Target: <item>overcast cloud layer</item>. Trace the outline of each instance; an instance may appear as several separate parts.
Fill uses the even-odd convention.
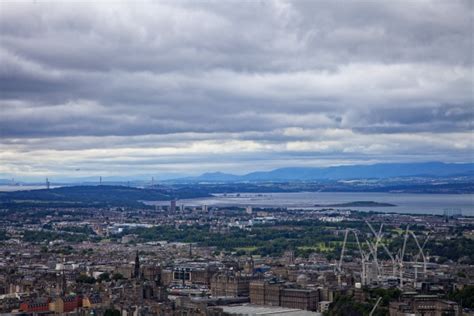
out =
[[[287,166],[322,166],[342,164],[401,161],[425,161],[468,162],[473,160],[473,1],[400,1],[348,1],[157,2],[86,4],[44,3],[40,1],[0,4],[0,176],[36,176],[141,175],[190,174],[218,170],[238,173]]]

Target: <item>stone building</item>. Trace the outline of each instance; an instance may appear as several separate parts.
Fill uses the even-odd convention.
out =
[[[283,288],[280,293],[280,306],[285,307],[301,309],[314,311],[317,310],[319,299],[319,293],[317,290],[303,289]]]
[[[249,296],[249,289],[251,277],[245,275],[229,273],[216,273],[211,279],[211,292],[212,296],[216,297],[221,296],[234,297]]]
[[[68,296],[62,296],[58,297],[51,302],[49,304],[50,311],[52,311],[56,313],[67,313],[71,312],[80,307],[82,307],[82,296],[70,295]]]
[[[300,309],[309,310],[313,311],[317,309],[319,300],[319,291],[314,289],[296,288],[289,287],[282,282],[274,280],[257,280],[250,282],[250,303],[258,305],[277,306]]]
[[[204,263],[192,263],[187,263],[166,268],[161,270],[161,283],[166,286],[173,284],[177,284],[190,285],[192,284],[197,285],[210,286],[211,276],[216,273],[217,270],[215,266]]]
[[[249,287],[250,295],[250,300],[252,304],[261,305],[280,306],[280,291],[284,283],[277,281],[273,281],[257,280],[251,282]]]
[[[412,296],[404,296],[401,301],[390,302],[389,311],[390,316],[403,316],[408,314],[412,314],[430,316],[460,316],[462,313],[458,304],[452,301],[441,299],[434,295],[416,295]]]

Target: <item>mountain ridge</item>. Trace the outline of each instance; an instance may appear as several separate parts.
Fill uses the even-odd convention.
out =
[[[454,163],[432,162],[424,162],[422,163],[382,163],[367,165],[349,165],[326,167],[288,167],[280,168],[269,171],[256,171],[241,175],[219,172],[208,172],[196,177],[188,177],[169,180],[173,182],[243,182],[247,181],[251,182],[266,181],[303,181],[326,180],[379,179],[406,177],[433,177],[474,176],[474,163]]]

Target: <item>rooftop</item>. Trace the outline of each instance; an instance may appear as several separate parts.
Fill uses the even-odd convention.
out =
[[[311,316],[322,315],[319,313],[292,308],[276,307],[262,306],[247,304],[242,305],[234,306],[223,306],[223,311],[230,314],[254,316],[259,315],[278,315],[301,316]]]

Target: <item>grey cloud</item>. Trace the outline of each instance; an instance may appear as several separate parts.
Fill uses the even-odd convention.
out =
[[[437,132],[457,132],[468,131],[473,129],[474,110],[471,104],[451,105],[442,104],[434,106],[426,106],[421,105],[416,107],[402,109],[390,108],[383,111],[378,111],[370,110],[365,113],[359,113],[359,124],[354,126],[354,130],[360,131],[366,133],[413,133],[426,131]]]
[[[235,154],[198,155],[197,161],[214,160],[224,166],[224,160],[236,162],[241,145],[248,152],[249,161],[265,157],[268,166],[284,162],[287,156],[307,163],[306,155],[333,155],[334,161],[357,159],[387,159],[387,153],[408,160],[416,160],[420,148],[443,160],[452,157],[469,157],[473,147],[463,142],[451,148],[439,147],[419,139],[417,145],[405,139],[405,135],[429,134],[449,138],[451,134],[465,135],[472,131],[473,114],[472,41],[473,6],[471,1],[435,1],[396,1],[380,3],[368,1],[260,1],[237,5],[231,2],[153,2],[101,4],[28,2],[0,4],[0,147],[6,151],[76,150],[78,154],[89,149],[97,149],[103,141],[106,149],[129,148],[188,148],[190,152],[204,142],[220,144],[227,140],[235,140]],[[381,134],[397,136],[398,150],[381,149],[382,143],[370,147],[370,138]],[[160,163],[187,160],[185,151],[160,159]],[[11,161],[0,156],[0,162],[8,165]],[[354,140],[354,146],[344,140],[347,136]],[[16,165],[28,165],[34,162],[20,161]],[[154,165],[151,160],[145,160],[145,164]]]

